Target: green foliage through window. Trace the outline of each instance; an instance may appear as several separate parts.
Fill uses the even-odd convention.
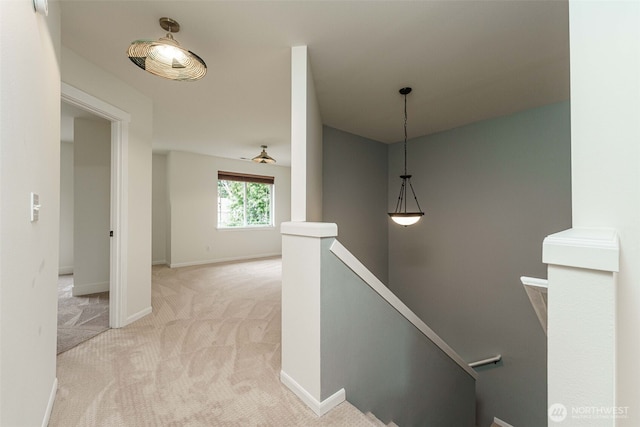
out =
[[[272,226],[273,184],[269,184],[250,182],[246,182],[227,180],[218,180],[218,227],[223,228],[264,227]]]

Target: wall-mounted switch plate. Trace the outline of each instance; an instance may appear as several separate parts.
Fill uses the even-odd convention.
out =
[[[30,212],[31,210],[31,222],[35,222],[38,221],[39,217],[39,213],[41,206],[39,202],[39,195],[32,192],[30,197],[31,203],[31,207]]]

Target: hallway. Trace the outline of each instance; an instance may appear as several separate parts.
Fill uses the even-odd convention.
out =
[[[289,426],[306,425],[371,426],[371,421],[347,402],[320,419],[280,382],[281,296],[281,258],[271,258],[250,261],[179,268],[153,267],[152,314],[122,329],[112,329],[58,356],[57,373],[59,388],[49,426],[55,426],[242,426],[266,425]]]

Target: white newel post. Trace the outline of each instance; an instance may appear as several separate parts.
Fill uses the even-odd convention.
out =
[[[543,244],[543,262],[548,264],[548,387],[549,425],[574,426],[615,426],[616,422],[610,411],[617,411],[615,395],[616,362],[616,274],[619,268],[619,245],[617,233],[613,230],[573,228],[547,237]]]
[[[297,222],[288,222],[281,225],[282,239],[282,358],[281,381],[309,406],[319,416],[327,412],[345,399],[343,389],[323,401],[321,394],[321,337],[320,332],[321,248],[322,240],[326,238],[336,238],[338,225],[329,223]]]

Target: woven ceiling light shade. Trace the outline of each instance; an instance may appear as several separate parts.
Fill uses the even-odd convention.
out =
[[[127,52],[129,58],[135,65],[148,72],[158,76],[173,80],[184,81],[193,81],[202,78],[207,72],[206,63],[196,54],[183,48],[173,37],[172,33],[179,32],[180,26],[176,21],[169,18],[164,17],[159,20],[160,26],[168,32],[166,36],[156,41],[152,40],[137,40],[131,43]]]

